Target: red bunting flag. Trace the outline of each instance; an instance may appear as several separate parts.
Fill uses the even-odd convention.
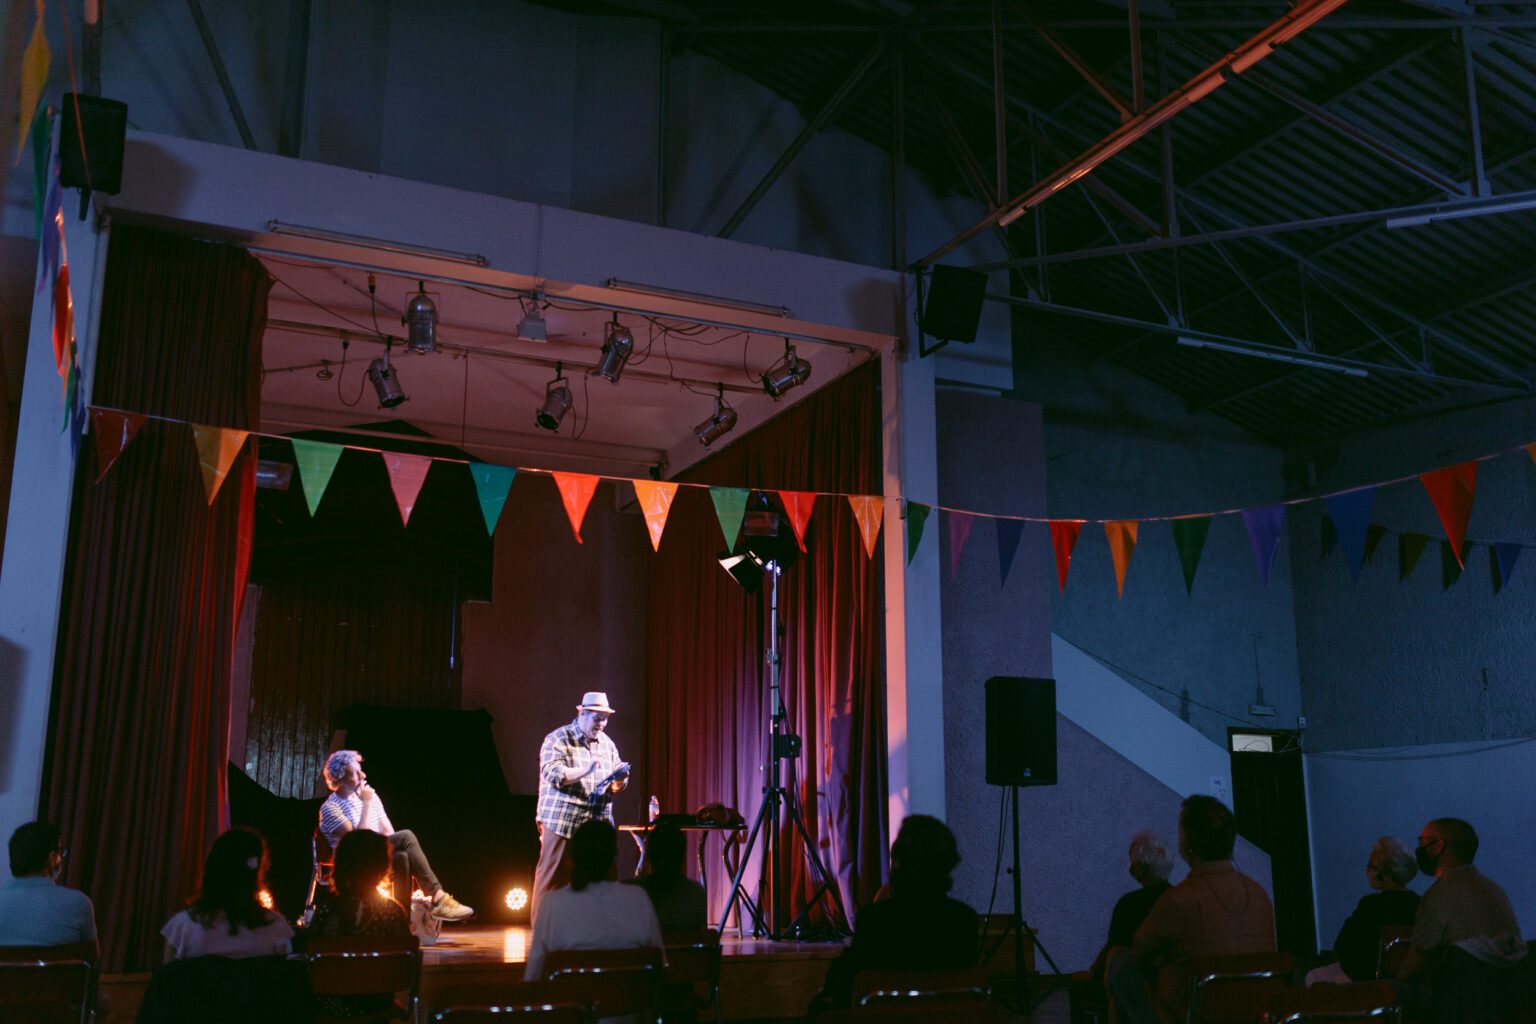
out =
[[[1534,463],[1536,461],[1536,443],[1531,443],[1524,446],[1528,454]]]
[[[788,515],[801,551],[806,553],[805,534],[817,494],[813,492],[803,492],[780,490],[778,493]]]
[[[1063,594],[1069,570],[1071,555],[1085,520],[1049,520],[1049,527],[1056,561],[1059,589]]]
[[[876,543],[883,517],[883,498],[879,496],[868,496],[850,495],[848,498],[860,530],[867,556],[873,558]]]
[[[69,278],[69,268],[67,260],[62,260],[55,280],[53,293],[54,317],[52,338],[57,371],[66,397],[68,392],[68,380],[71,366],[74,358],[75,338]]]
[[[427,474],[434,460],[430,457],[394,452],[383,452],[382,455],[401,517],[403,525],[408,526],[411,515]]]
[[[1463,557],[1463,540],[1475,497],[1477,464],[1474,460],[1420,475],[1421,482],[1430,496],[1459,566]]]
[[[559,491],[570,521],[574,536],[578,543],[582,543],[580,530],[597,485],[601,478],[596,475],[555,472],[553,476]]]
[[[148,418],[141,414],[94,408],[90,410],[92,419],[92,432],[95,438],[98,463],[97,482],[101,480]]]
[[[674,482],[635,479],[632,480],[653,547],[653,551],[658,551],[669,513],[678,485]]]
[[[950,549],[950,578],[954,579],[957,574],[960,559],[971,532],[975,517],[970,513],[955,511],[947,511],[946,516],[948,521]]]
[[[249,434],[248,431],[193,424],[192,428],[208,502],[211,505],[225,480],[234,460],[239,454]]]
[[[1138,521],[1108,521],[1103,524],[1111,551],[1117,582],[1117,599],[1123,596],[1124,583],[1128,565],[1137,544]]]

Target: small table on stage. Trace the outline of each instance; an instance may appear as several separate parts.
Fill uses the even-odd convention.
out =
[[[685,833],[700,833],[696,856],[700,883],[708,890],[707,872],[704,850],[709,835],[715,833],[722,834],[722,847],[721,851],[722,865],[727,878],[734,878],[735,870],[729,859],[732,836],[746,833],[747,825],[714,825],[695,824],[676,826]],[[617,826],[620,832],[628,833],[636,843],[639,854],[635,872],[636,877],[640,876],[645,860],[646,845],[652,826],[648,824]],[[738,929],[741,930],[740,906],[750,900],[744,890],[739,896],[737,906]]]

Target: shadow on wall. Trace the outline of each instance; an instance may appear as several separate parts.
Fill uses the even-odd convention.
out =
[[[0,636],[0,792],[8,791],[12,773],[12,766],[17,743],[16,729],[20,719],[21,690],[26,660],[26,651],[7,639]]]

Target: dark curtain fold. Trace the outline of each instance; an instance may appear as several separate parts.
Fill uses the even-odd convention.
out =
[[[870,899],[884,877],[886,769],[880,560],[867,557],[849,504],[841,497],[823,497],[817,498],[806,541],[808,551],[784,573],[780,588],[784,696],[790,729],[803,737],[804,752],[785,781],[799,797],[808,828],[849,909]],[[716,563],[725,542],[708,492],[681,488],[648,581],[647,789],[661,796],[664,808],[692,810],[714,800],[735,807],[751,822],[761,803],[769,722],[768,677],[764,661],[766,592],[748,596]],[[850,373],[679,478],[689,483],[876,495],[881,490],[878,364],[871,363]],[[782,829],[791,913],[803,906],[814,890],[800,841]],[[711,871],[711,915],[720,913],[729,891],[728,880]]]
[[[207,501],[190,426],[149,420],[99,482],[95,448],[88,438],[80,449],[43,794],[43,814],[62,826],[70,851],[66,881],[85,890],[95,902],[105,968],[144,969],[159,961],[163,945],[157,931],[195,887],[204,852],[228,820],[226,797],[230,682],[237,621],[250,558],[256,463],[251,445],[238,457],[214,503]],[[260,350],[270,280],[259,262],[241,249],[127,226],[113,228],[105,277],[93,404],[221,427],[257,429],[259,416]]]

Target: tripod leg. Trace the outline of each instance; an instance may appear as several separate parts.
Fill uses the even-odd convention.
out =
[[[852,925],[842,903],[840,892],[830,872],[822,862],[804,821],[797,802],[791,798],[786,801],[789,815],[804,844],[807,858],[819,883],[818,887],[790,925],[791,931],[802,924],[809,912],[819,901],[824,893],[830,893],[835,910],[847,924]]]
[[[746,899],[741,889],[741,884],[749,865],[750,857],[773,800],[771,794],[767,794],[758,812],[741,853],[741,858],[733,878],[730,896],[720,919],[719,930],[723,933],[727,925],[730,913],[739,898],[743,899],[743,905],[749,908],[750,915],[754,921],[754,934],[760,932],[767,934],[760,910],[751,901]]]

